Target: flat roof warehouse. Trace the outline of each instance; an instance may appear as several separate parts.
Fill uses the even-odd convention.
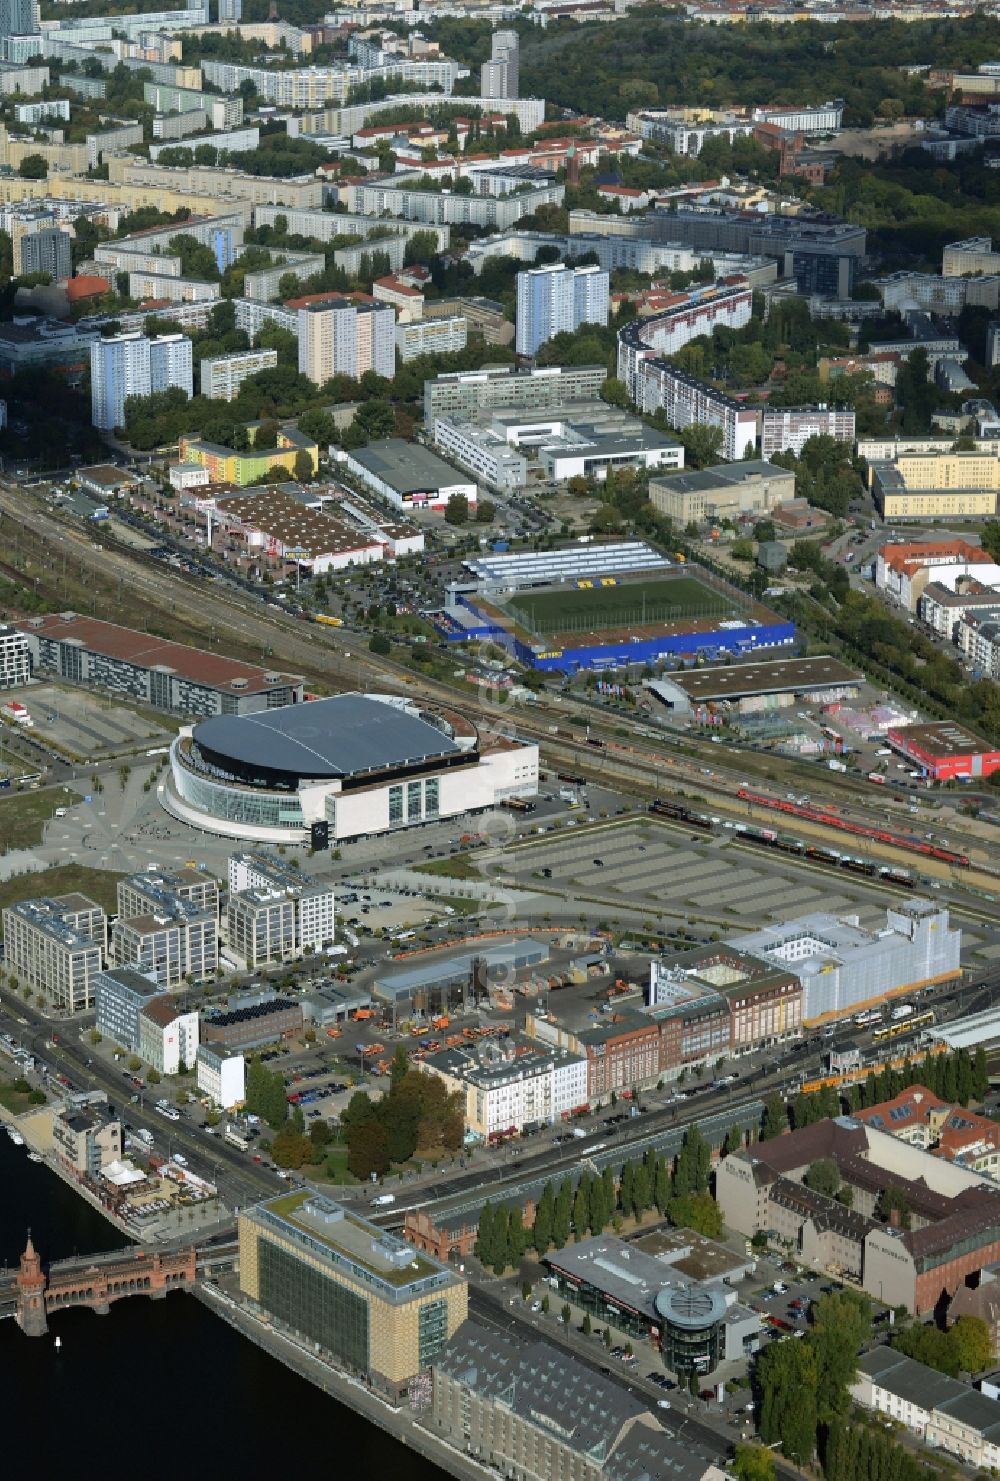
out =
[[[696,701],[743,698],[765,693],[800,692],[863,682],[862,674],[828,655],[810,658],[782,659],[760,663],[743,663],[672,672],[664,682],[682,689],[689,699]]]

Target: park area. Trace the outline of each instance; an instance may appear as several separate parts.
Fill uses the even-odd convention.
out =
[[[525,627],[542,636],[648,626],[661,623],[668,624],[694,619],[735,615],[739,610],[731,598],[693,575],[686,574],[638,581],[570,585],[557,589],[524,591],[509,599],[507,605]]]

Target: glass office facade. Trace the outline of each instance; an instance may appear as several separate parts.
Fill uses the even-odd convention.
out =
[[[288,1326],[321,1345],[346,1367],[365,1375],[369,1370],[369,1308],[362,1298],[319,1270],[267,1239],[260,1239],[259,1246],[260,1305]]]

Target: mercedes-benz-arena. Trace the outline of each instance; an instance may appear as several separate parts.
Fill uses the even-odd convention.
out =
[[[315,846],[403,829],[490,808],[510,798],[536,795],[538,786],[538,745],[480,733],[468,719],[451,711],[426,709],[403,697],[350,693],[240,716],[214,716],[182,731],[171,748],[171,774],[160,795],[165,808],[178,819],[222,836],[272,842],[311,841]]]

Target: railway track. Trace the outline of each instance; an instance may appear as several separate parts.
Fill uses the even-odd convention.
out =
[[[159,609],[197,613],[198,623],[192,641],[206,628],[235,633],[240,640],[317,683],[336,689],[391,684],[460,712],[479,728],[511,732],[538,742],[543,763],[554,770],[568,770],[647,802],[664,791],[699,802],[728,817],[774,822],[767,809],[737,799],[741,773],[727,769],[714,745],[664,734],[653,745],[634,735],[625,743],[613,733],[622,727],[619,717],[594,714],[583,703],[539,701],[528,710],[496,704],[484,695],[475,700],[437,679],[416,673],[394,659],[369,653],[363,635],[319,626],[263,606],[258,598],[177,570],[101,530],[102,544],[20,491],[0,483],[0,511],[33,531],[37,537],[100,575],[123,583]],[[886,799],[859,798],[850,786],[813,768],[807,786],[840,808],[843,816],[885,830]],[[865,846],[883,862],[911,865],[917,860],[923,873],[956,883],[952,867],[908,849],[866,839]],[[961,883],[996,893],[1000,875],[989,864],[975,860],[962,872]],[[843,829],[795,819],[795,831],[815,838],[844,838]],[[768,756],[768,772],[785,770],[802,786],[802,767]],[[564,734],[567,724],[586,724],[596,745]],[[974,855],[982,841],[969,839],[965,852]],[[713,776],[706,776],[700,761],[712,762]],[[749,757],[740,759],[741,771],[752,771]],[[769,784],[780,790],[780,779]]]

